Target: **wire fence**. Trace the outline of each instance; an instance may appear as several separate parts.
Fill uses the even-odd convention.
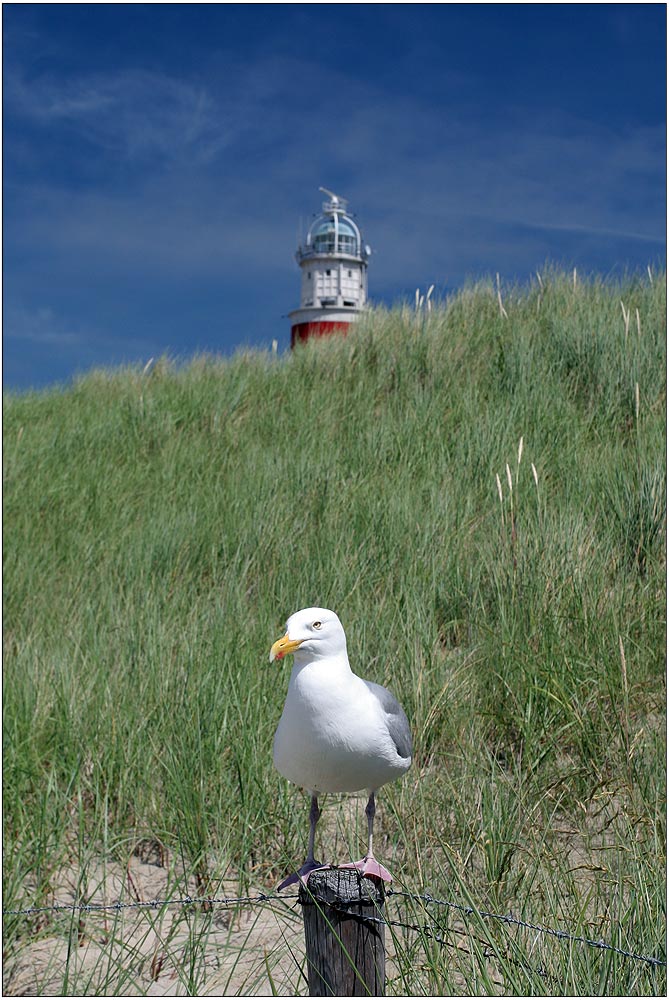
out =
[[[172,908],[202,907],[208,909],[281,903],[286,905],[299,898],[298,894],[260,893],[243,896],[185,896],[166,899],[139,900],[135,901],[54,903],[50,905],[33,905],[25,907],[2,909],[3,916],[32,916],[50,913],[87,913],[153,910]],[[655,968],[666,966],[666,960],[630,951],[600,939],[594,939],[524,920],[510,913],[502,914],[435,897],[426,892],[420,893],[388,888],[385,895],[390,899],[394,897],[421,904],[429,916],[428,907],[441,907],[458,913],[525,929],[568,943],[608,952]],[[366,915],[363,920],[375,923],[421,933],[445,946],[453,945],[442,936],[447,929],[437,923],[422,924]],[[338,906],[345,910],[346,906],[359,903],[359,899],[338,899]],[[547,976],[542,968],[534,968],[538,975]]]

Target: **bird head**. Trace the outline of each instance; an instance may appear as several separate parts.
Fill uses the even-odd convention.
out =
[[[338,616],[332,611],[322,608],[307,608],[299,611],[290,616],[286,624],[286,634],[272,645],[270,652],[270,662],[282,658],[287,654],[299,651],[308,653],[313,657],[333,657],[346,652],[346,637]]]

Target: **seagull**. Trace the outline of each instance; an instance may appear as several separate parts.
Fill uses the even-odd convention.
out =
[[[368,823],[368,846],[365,858],[343,867],[356,868],[361,874],[390,882],[393,876],[374,857],[372,844],[376,791],[383,785],[402,776],[410,767],[412,759],[412,738],[406,714],[391,692],[381,685],[362,679],[352,672],[348,659],[345,632],[338,617],[333,611],[322,608],[307,608],[294,613],[287,621],[285,635],[271,646],[270,663],[292,653],[294,661],[284,708],[274,739],[273,752],[275,766],[282,776],[308,791],[311,797],[310,824],[307,858],[301,868],[280,883],[279,890],[301,879],[305,882],[312,870],[329,867],[314,860],[315,827],[321,814],[317,798],[324,793],[350,793],[366,789],[369,797],[365,811]]]

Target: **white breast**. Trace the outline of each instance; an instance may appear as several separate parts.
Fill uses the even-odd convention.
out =
[[[279,772],[290,781],[313,792],[352,792],[364,789],[372,790],[399,776],[409,765],[399,757],[388,730],[383,708],[361,679],[352,673],[346,660],[344,670],[341,664],[321,661],[293,671],[284,710],[274,739],[274,762]]]

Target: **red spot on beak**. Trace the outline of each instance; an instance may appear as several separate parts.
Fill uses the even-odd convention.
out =
[[[280,660],[284,658],[285,657],[285,653],[281,651],[277,653],[275,658],[278,660]]]

